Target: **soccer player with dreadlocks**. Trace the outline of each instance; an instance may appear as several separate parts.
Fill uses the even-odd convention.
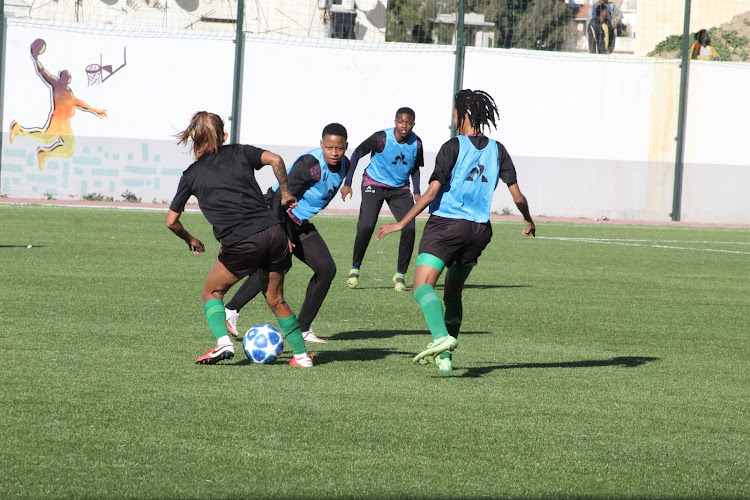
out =
[[[492,235],[490,217],[493,194],[500,180],[506,184],[517,207],[523,216],[525,223],[524,236],[535,236],[535,225],[530,214],[527,200],[518,187],[513,161],[502,144],[483,135],[483,127],[495,127],[499,114],[493,98],[485,92],[465,89],[455,95],[453,118],[458,136],[443,144],[437,155],[435,168],[426,191],[412,209],[397,223],[381,226],[377,237],[378,241],[393,231],[399,231],[429,205],[430,217],[426,223],[420,243],[414,278],[414,297],[422,311],[433,338],[428,347],[414,358],[415,363],[428,364],[434,361],[441,371],[452,371],[451,353],[458,345],[457,338],[463,317],[462,294],[465,282],[482,252],[490,242]],[[442,272],[447,267],[444,289],[445,312],[434,287]]]

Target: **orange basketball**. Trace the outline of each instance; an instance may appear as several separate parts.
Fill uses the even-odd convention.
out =
[[[45,40],[41,39],[35,39],[31,44],[30,49],[32,56],[37,56],[43,53],[46,48],[46,44]]]

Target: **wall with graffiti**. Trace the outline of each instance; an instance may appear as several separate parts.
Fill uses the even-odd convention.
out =
[[[95,193],[118,200],[128,191],[144,201],[171,200],[182,171],[191,163],[186,148],[177,145],[174,135],[185,127],[194,111],[207,110],[220,114],[231,133],[235,51],[234,36],[185,32],[151,38],[111,29],[53,29],[11,20],[6,36],[2,108],[2,155],[0,159],[0,194],[15,197],[82,197]],[[465,53],[463,87],[488,90],[497,102],[502,117],[492,136],[501,140],[512,154],[522,188],[532,201],[535,213],[553,216],[669,220],[672,208],[680,74],[679,60],[621,57],[596,58],[588,54],[559,54],[471,47]],[[406,44],[367,45],[355,40],[275,39],[248,34],[244,46],[244,76],[239,127],[239,141],[275,151],[290,165],[298,155],[317,146],[323,126],[331,122],[343,123],[349,131],[349,154],[369,135],[393,124],[395,110],[404,105],[416,109],[416,132],[426,145],[422,187],[428,183],[438,148],[450,137],[454,59],[451,46],[424,45],[418,53]],[[750,178],[743,117],[750,115],[750,100],[741,98],[750,84],[750,64],[699,61],[691,63],[682,188],[682,221],[750,223],[750,199],[744,192]],[[498,213],[515,206],[506,189],[497,189],[491,208]],[[257,174],[262,187],[275,183],[270,168]],[[330,208],[358,208],[358,201],[344,203],[338,196]],[[353,180],[357,187],[366,163],[364,159]]]
[[[168,199],[174,191],[180,175],[190,160],[183,148],[176,145],[173,135],[183,128],[194,110],[211,109],[227,117],[230,113],[234,48],[231,40],[156,40],[120,35],[115,31],[98,35],[12,26],[8,30],[5,63],[6,69],[2,115],[4,128],[0,188],[3,194],[16,197],[81,197],[95,193],[118,200],[127,190],[146,201]],[[196,54],[211,53],[212,62]]]

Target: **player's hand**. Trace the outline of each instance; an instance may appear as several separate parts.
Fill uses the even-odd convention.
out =
[[[295,246],[293,242],[288,237],[288,248],[290,253],[292,253]]]
[[[101,109],[96,111],[100,118],[107,118],[107,110],[103,110]]]
[[[533,222],[525,221],[526,227],[522,233],[525,236],[534,236],[535,238],[535,225]]]
[[[340,189],[341,196],[343,201],[346,201],[347,194],[351,199],[352,197],[352,188],[349,186],[342,186]]]
[[[381,226],[377,235],[375,239],[379,240],[383,239],[387,234],[398,231],[402,229],[400,223],[392,223],[394,224],[389,224]]]
[[[286,211],[293,209],[297,204],[297,199],[290,194],[286,194],[282,193],[281,198],[281,202],[282,208]]]
[[[205,250],[204,244],[200,240],[196,238],[191,236],[188,243],[190,250],[193,254],[197,255],[204,252]]]
[[[413,197],[415,203],[416,203],[420,200],[421,196],[420,194],[414,194]]]

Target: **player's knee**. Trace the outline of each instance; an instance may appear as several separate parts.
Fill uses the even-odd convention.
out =
[[[367,222],[365,223],[358,223],[357,228],[358,232],[363,232],[369,234],[373,233],[375,228],[375,222],[371,223]]]
[[[332,260],[327,263],[327,265],[323,267],[319,273],[318,273],[322,281],[332,282],[334,279],[337,272],[337,268],[335,262]]]
[[[267,293],[265,297],[266,298],[266,302],[269,308],[274,311],[285,304],[285,300],[282,294],[271,293]]]

